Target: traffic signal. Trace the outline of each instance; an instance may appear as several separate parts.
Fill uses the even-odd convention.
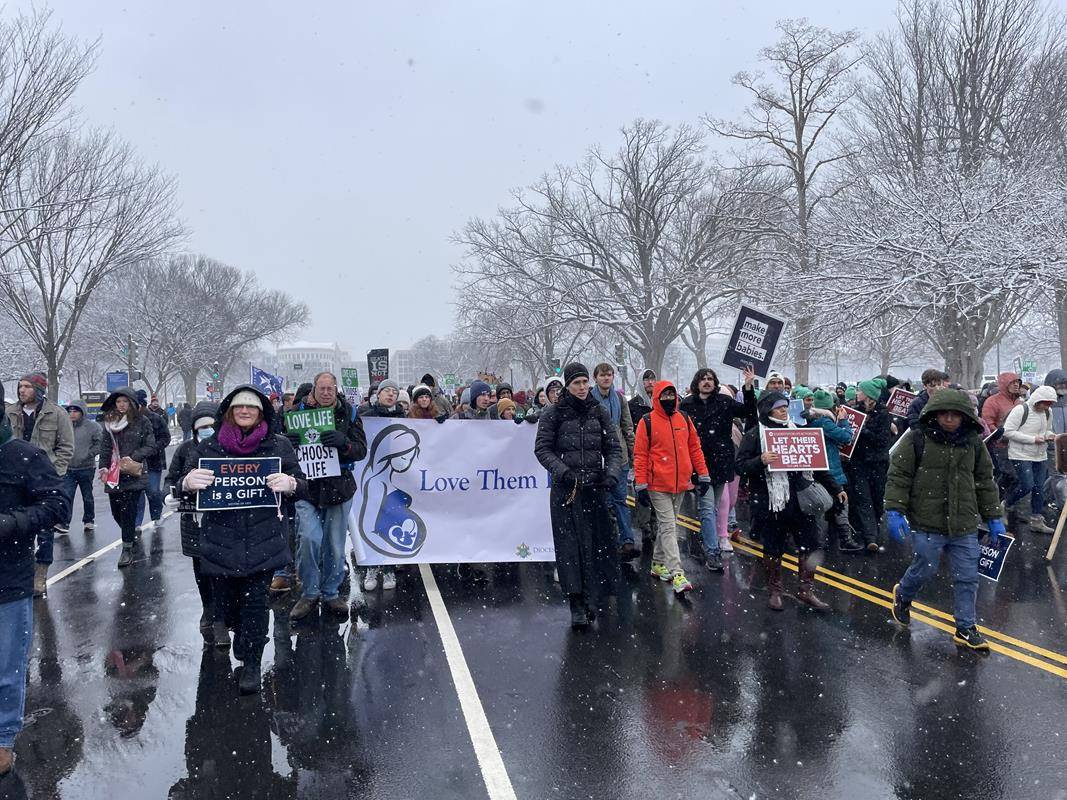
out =
[[[615,362],[617,365],[621,365],[625,363],[625,348],[623,343],[617,343],[615,346]]]
[[[138,343],[131,340],[129,346],[128,360],[130,364],[135,364],[139,363],[139,352]]]
[[[220,366],[218,361],[214,361],[212,369],[212,377],[213,381],[218,381],[220,376]]]
[[[555,375],[559,375],[561,372],[561,360],[558,358],[553,358],[551,361],[552,368]]]

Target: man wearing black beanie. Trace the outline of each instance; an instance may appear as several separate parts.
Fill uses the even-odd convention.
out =
[[[33,626],[32,600],[35,568],[34,540],[37,533],[65,520],[69,514],[70,503],[65,494],[63,483],[44,451],[29,443],[13,437],[9,420],[4,416],[0,421],[0,471],[6,478],[0,485],[0,779],[12,769],[15,736],[21,731],[26,687],[26,673]],[[5,396],[0,383],[0,408]]]

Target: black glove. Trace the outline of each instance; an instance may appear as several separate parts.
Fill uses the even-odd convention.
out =
[[[439,424],[443,423],[449,418],[447,414],[442,414],[436,417],[435,416],[435,421]]]
[[[641,489],[637,494],[638,503],[643,507],[650,508],[652,504],[650,495],[648,489]]]
[[[617,475],[611,474],[606,474],[602,480],[602,484],[609,492],[613,490],[618,486],[619,480]]]
[[[295,448],[299,447],[302,443],[302,438],[300,434],[296,433],[289,433],[285,436]]]
[[[17,519],[12,514],[0,514],[0,540],[14,536],[18,531]]]
[[[343,432],[336,430],[328,430],[321,433],[320,438],[321,443],[326,446],[338,449],[340,451],[345,451],[348,447],[348,442],[347,438]]]
[[[711,486],[710,482],[703,481],[697,483],[696,490],[699,496],[702,497],[707,494]]]
[[[568,490],[572,489],[577,483],[577,476],[572,470],[567,470],[558,481],[562,489]]]

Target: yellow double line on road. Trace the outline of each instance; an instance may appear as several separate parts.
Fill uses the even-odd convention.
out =
[[[1067,666],[1067,656],[979,625],[979,630],[990,639],[991,650],[1050,673],[1067,680],[1067,669],[1056,664]],[[821,566],[816,571],[816,580],[874,604],[888,609],[892,609],[892,592]],[[923,603],[912,602],[912,619],[922,622],[950,634],[955,632],[954,618],[949,614]],[[759,543],[741,536],[734,544],[735,549],[758,558],[763,556],[762,547]],[[691,531],[699,533],[700,525],[698,520],[682,515],[677,515],[678,524]],[[797,559],[788,553],[783,556],[783,565],[794,571],[798,571]]]

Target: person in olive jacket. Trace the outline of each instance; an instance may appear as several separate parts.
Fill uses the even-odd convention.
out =
[[[37,533],[65,519],[69,512],[69,502],[60,479],[47,454],[39,448],[13,436],[9,420],[0,414],[0,567],[0,782],[13,767],[15,738],[22,729],[28,659],[33,637],[33,588],[35,567],[34,542]],[[3,408],[4,390],[0,382],[0,408]]]
[[[268,587],[275,569],[290,562],[292,558],[288,545],[286,519],[281,509],[282,497],[306,497],[307,484],[292,445],[286,437],[268,433],[274,410],[267,397],[255,387],[243,385],[236,388],[220,403],[216,417],[216,433],[196,446],[197,459],[189,458],[179,486],[186,492],[198,492],[212,485],[216,477],[211,470],[193,466],[201,458],[279,458],[281,471],[267,476],[266,482],[277,498],[278,507],[207,511],[200,518],[200,557],[202,573],[213,578],[216,648],[230,637],[225,625],[225,612],[231,608],[236,615],[237,630],[234,640],[234,655],[243,665],[239,683],[241,694],[257,693],[261,687],[261,661],[269,627]]]
[[[148,485],[146,461],[156,453],[156,444],[151,423],[146,417],[132,389],[124,387],[110,394],[101,406],[101,419],[103,431],[97,456],[98,474],[108,496],[113,517],[119,525],[123,543],[118,562],[118,567],[125,567],[132,563],[134,545],[137,538],[136,516],[138,499]]]
[[[614,528],[607,503],[608,495],[618,482],[624,459],[617,430],[608,412],[590,392],[589,371],[581,363],[570,363],[564,369],[564,390],[555,403],[547,407],[539,418],[535,442],[535,457],[551,474],[550,509],[559,582],[570,603],[572,627],[585,628],[594,617],[596,604],[606,596],[615,593],[619,571]]]
[[[994,547],[1005,531],[992,459],[981,437],[982,427],[970,398],[960,390],[942,389],[932,396],[921,412],[919,426],[910,429],[894,448],[889,468],[885,500],[890,536],[902,543],[910,535],[914,556],[911,564],[893,591],[893,616],[902,625],[910,624],[910,605],[924,584],[937,573],[942,552],[947,552],[954,583],[955,644],[984,651],[990,648],[976,626],[976,604],[980,551],[978,532],[983,519],[987,524],[990,542]]]

